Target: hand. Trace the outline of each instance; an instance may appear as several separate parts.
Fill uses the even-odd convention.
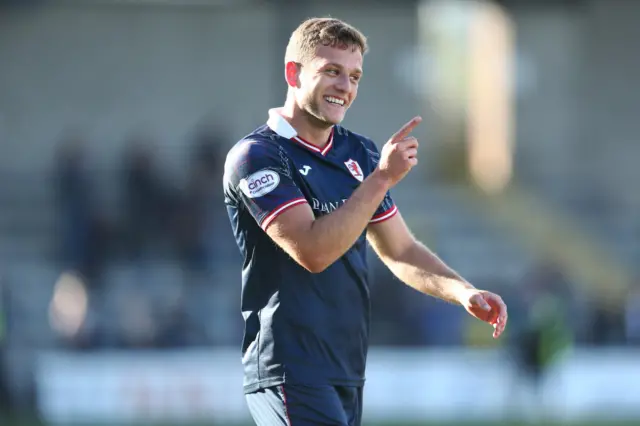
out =
[[[416,138],[410,135],[414,128],[422,121],[422,117],[414,117],[392,136],[382,149],[380,162],[378,167],[379,171],[389,183],[390,188],[398,183],[417,163],[417,154],[418,142]]]
[[[507,312],[507,308],[501,297],[496,294],[486,291],[475,289],[468,289],[461,294],[459,302],[471,315],[481,320],[490,324],[494,327],[493,337],[498,338],[503,333],[506,326],[508,316]]]

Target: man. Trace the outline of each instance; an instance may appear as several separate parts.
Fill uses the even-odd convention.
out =
[[[244,387],[249,409],[257,425],[360,425],[369,327],[369,295],[365,249],[367,240],[391,271],[402,281],[421,292],[464,306],[470,314],[493,325],[495,338],[503,332],[507,317],[506,308],[499,296],[475,289],[412,237],[388,192],[417,164],[418,141],[409,134],[422,120],[416,116],[392,136],[379,153],[373,141],[339,126],[357,94],[367,42],[359,31],[338,19],[316,18],[303,22],[293,33],[285,54],[285,78],[289,89],[284,107],[271,110],[268,122],[240,141],[228,152],[224,179],[225,199],[233,231],[244,258],[242,277],[242,310],[246,325],[243,345]]]

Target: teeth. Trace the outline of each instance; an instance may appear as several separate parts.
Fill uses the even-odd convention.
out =
[[[340,105],[344,105],[344,100],[339,99],[334,97],[328,96],[324,98],[328,101],[328,102]]]

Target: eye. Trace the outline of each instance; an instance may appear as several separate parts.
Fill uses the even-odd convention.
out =
[[[326,70],[326,73],[333,76],[337,76],[339,74],[338,70],[334,69],[330,69]]]
[[[352,75],[351,77],[352,81],[356,82],[356,83],[360,81],[361,77],[360,75]]]

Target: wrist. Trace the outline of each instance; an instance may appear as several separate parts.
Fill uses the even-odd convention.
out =
[[[475,292],[477,289],[469,283],[463,280],[460,280],[453,293],[454,299],[457,303],[461,305],[465,305],[469,297],[470,292]]]
[[[391,179],[384,175],[384,173],[377,167],[369,176],[367,179],[375,183],[375,185],[386,192],[386,191],[390,190],[393,185]]]

